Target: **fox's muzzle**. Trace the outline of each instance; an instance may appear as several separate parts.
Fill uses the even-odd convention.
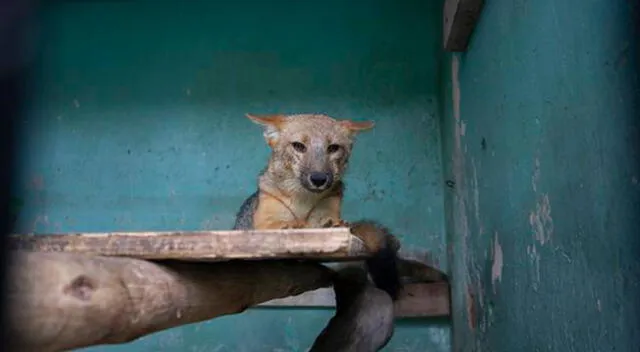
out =
[[[334,175],[329,160],[329,156],[327,153],[327,147],[322,143],[311,143],[310,147],[306,155],[305,166],[300,176],[300,182],[304,188],[311,192],[319,193],[331,188],[334,182]]]
[[[313,172],[303,173],[301,181],[303,186],[308,190],[312,192],[318,193],[326,190],[333,185],[333,174],[330,172],[325,172],[311,171]]]

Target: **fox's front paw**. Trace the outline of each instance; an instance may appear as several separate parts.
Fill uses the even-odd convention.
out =
[[[328,218],[322,222],[322,226],[323,228],[342,227],[349,227],[348,223],[341,219],[337,220],[337,221],[332,218]]]
[[[305,223],[301,221],[294,221],[290,222],[283,224],[281,228],[284,229],[302,229],[306,227],[306,223]]]

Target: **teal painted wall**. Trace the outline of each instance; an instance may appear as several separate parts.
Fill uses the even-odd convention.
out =
[[[256,176],[269,156],[259,128],[242,116],[247,112],[324,112],[338,117],[376,120],[376,129],[361,136],[352,159],[345,205],[345,218],[377,217],[400,235],[405,247],[417,246],[431,250],[437,263],[446,268],[439,116],[440,1],[256,1],[131,1],[51,2],[42,9],[38,70],[34,73],[29,115],[20,123],[24,130],[15,231],[43,233],[47,232],[228,229],[241,202],[256,188]],[[241,314],[161,332],[126,345],[88,349],[95,351],[305,351],[333,313],[327,310],[251,310]],[[450,342],[448,324],[435,322],[402,322],[386,351],[448,351]]]
[[[467,52],[448,59],[444,65],[443,148],[445,177],[456,184],[446,190],[447,228],[451,247],[450,267],[453,278],[453,351],[638,351],[640,300],[640,147],[640,86],[637,26],[640,14],[637,2],[612,0],[561,1],[549,0],[528,1],[494,0],[486,3]]]

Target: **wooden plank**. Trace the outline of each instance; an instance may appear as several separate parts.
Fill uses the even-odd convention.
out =
[[[254,260],[277,259],[309,259],[321,261],[341,261],[367,258],[368,253],[362,241],[350,233],[348,228],[330,228],[328,229],[307,229],[256,231],[207,231],[185,232],[133,232],[87,233],[49,235],[11,235],[10,240],[10,247],[14,250],[49,252],[83,253],[96,255],[132,257],[149,260],[220,261],[235,259]]]
[[[466,51],[470,38],[474,30],[482,9],[484,2],[483,0],[445,0],[443,12],[443,22],[444,26],[443,31],[444,47],[446,51],[455,52],[462,52]]]
[[[449,287],[447,283],[443,282],[431,283],[409,284],[401,292],[398,299],[395,304],[396,314],[396,318],[439,317],[446,317],[450,315],[449,292]],[[335,298],[333,288],[321,288],[313,291],[308,291],[300,295],[271,300],[260,305],[257,307],[318,307],[331,308],[335,307]]]

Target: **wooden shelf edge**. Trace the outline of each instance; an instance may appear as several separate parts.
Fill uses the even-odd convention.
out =
[[[96,255],[130,257],[148,260],[221,261],[231,260],[302,259],[322,261],[331,261],[354,260],[366,258],[369,254],[361,240],[351,234],[349,228],[311,229],[252,231],[185,231],[139,232],[84,233],[35,235],[27,234],[14,234],[10,236],[10,248],[14,250],[27,251],[80,253]]]

